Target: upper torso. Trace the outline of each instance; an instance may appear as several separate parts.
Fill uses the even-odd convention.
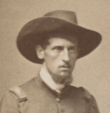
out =
[[[25,99],[22,101],[19,100],[21,99],[17,97],[15,93],[12,92],[14,91],[9,92],[7,97],[5,96],[2,102],[1,108],[1,112],[0,113],[64,113],[90,113],[88,112],[95,113],[99,113],[97,106],[94,99],[90,94],[84,92],[87,92],[82,88],[77,88],[73,86],[68,86],[65,88],[64,89],[61,94],[58,93],[52,90],[43,82],[39,76],[34,78],[28,82],[20,86],[20,88],[24,91],[26,95],[26,99]],[[10,104],[7,103],[10,101]],[[12,106],[13,108],[13,109],[11,108]],[[6,107],[7,105],[7,109]]]

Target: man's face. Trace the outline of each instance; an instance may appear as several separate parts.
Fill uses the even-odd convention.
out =
[[[78,53],[78,43],[76,39],[77,38],[73,38],[73,40],[71,41],[63,38],[57,37],[53,37],[55,38],[51,38],[48,40],[49,44],[45,47],[47,48],[43,49],[43,55],[44,63],[43,63],[50,74],[55,82],[59,84],[63,84],[66,85],[72,82],[72,72],[74,68],[75,63],[77,59]]]

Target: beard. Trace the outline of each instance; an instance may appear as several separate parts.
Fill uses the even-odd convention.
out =
[[[65,72],[58,75],[55,75],[51,74],[52,78],[56,83],[60,84],[69,85],[72,81],[73,80],[72,75]],[[65,73],[65,74],[64,75],[64,73]]]
[[[47,67],[44,63],[44,65],[46,69],[50,74],[55,83],[60,84],[66,85],[65,86],[70,84],[73,80],[72,73],[71,71],[65,71],[67,70],[63,71],[65,70],[53,71],[52,70],[48,68],[48,65]]]

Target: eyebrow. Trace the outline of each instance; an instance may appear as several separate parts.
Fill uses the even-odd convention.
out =
[[[64,48],[64,46],[62,45],[56,45],[58,44],[54,45],[53,44],[52,48],[60,47]],[[68,47],[68,48],[72,48],[77,47],[76,44],[74,45]]]

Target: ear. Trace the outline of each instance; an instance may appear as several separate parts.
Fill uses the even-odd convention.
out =
[[[44,59],[44,49],[39,45],[37,45],[36,48],[36,53],[39,59]]]
[[[81,49],[82,48],[78,48],[77,53],[77,58],[79,58],[80,53]]]

